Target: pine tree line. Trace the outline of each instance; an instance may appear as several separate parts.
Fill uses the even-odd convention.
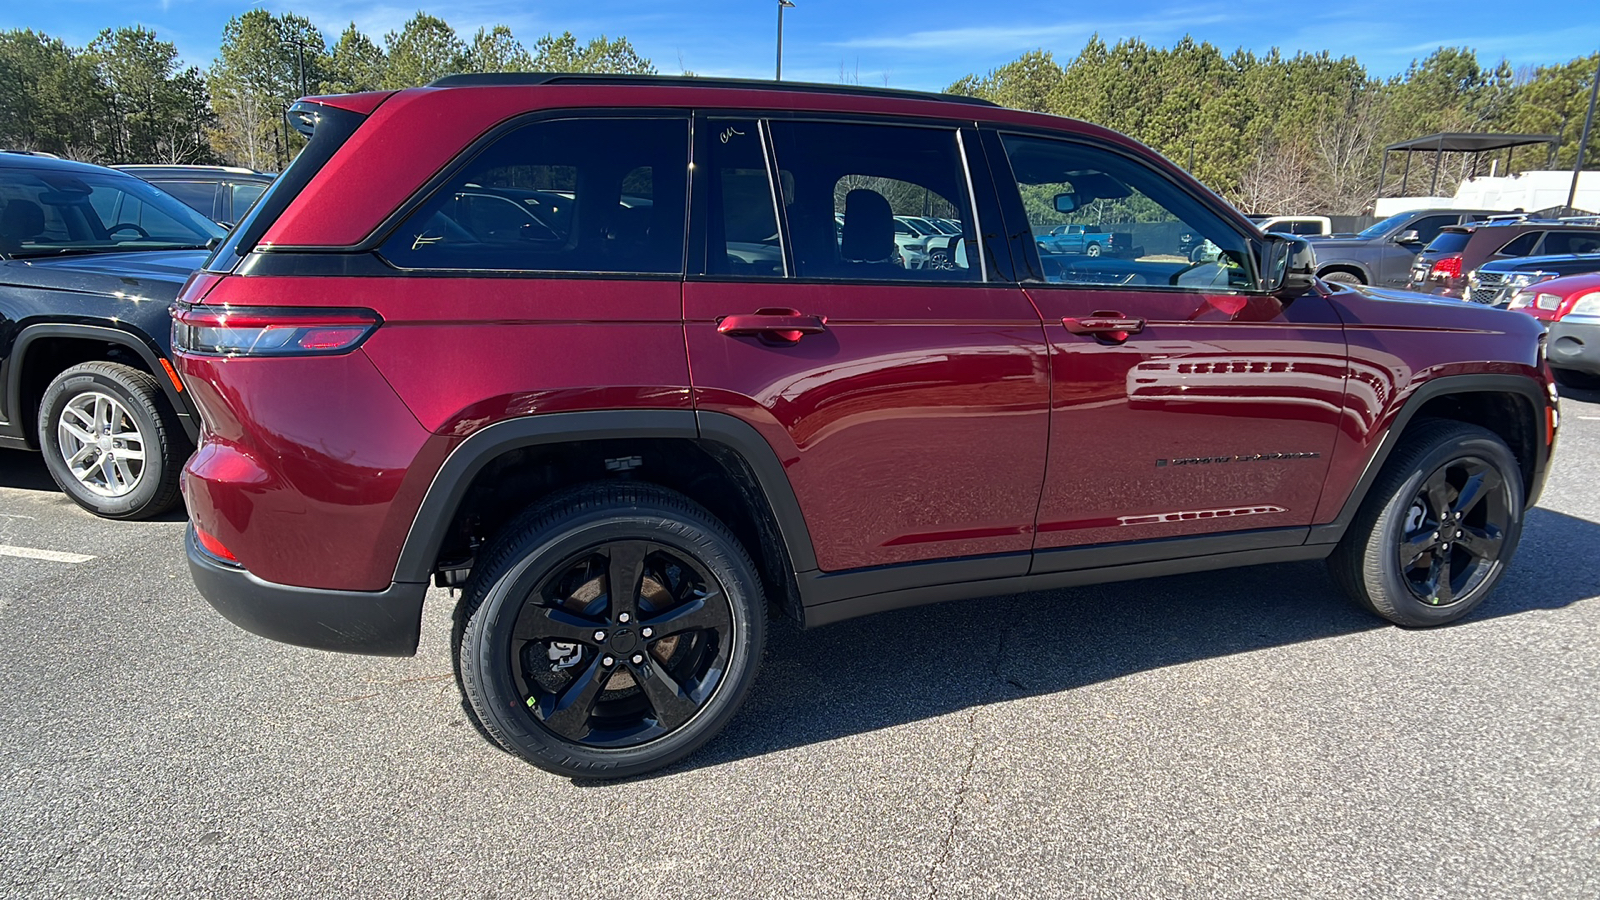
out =
[[[180,64],[175,46],[142,26],[107,29],[86,47],[74,48],[58,39],[27,29],[0,31],[0,149],[35,150],[97,163],[226,163],[279,171],[303,144],[303,138],[287,126],[283,113],[294,100],[304,95],[411,87],[451,74],[514,71],[542,71],[653,74],[656,68],[624,38],[599,37],[581,44],[570,32],[540,37],[529,50],[502,24],[463,37],[443,19],[421,12],[378,42],[351,25],[331,44],[306,17],[254,9],[228,21],[217,57],[207,71]]]

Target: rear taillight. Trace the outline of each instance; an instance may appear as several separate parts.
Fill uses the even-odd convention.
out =
[[[172,318],[172,343],[174,350],[196,355],[236,357],[330,355],[352,351],[382,323],[376,312],[363,309],[321,309],[206,306],[174,307]]]
[[[1436,280],[1443,280],[1447,278],[1460,278],[1462,266],[1462,257],[1458,255],[1440,257],[1434,262],[1430,271],[1430,277]]]

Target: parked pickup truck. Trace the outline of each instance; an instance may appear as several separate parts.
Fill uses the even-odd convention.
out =
[[[1041,252],[1059,254],[1076,254],[1094,257],[1111,253],[1116,247],[1115,234],[1089,229],[1082,225],[1062,225],[1051,229],[1048,234],[1036,236],[1036,242]]]
[[[1412,266],[1417,256],[1446,226],[1461,225],[1485,220],[1496,212],[1483,210],[1422,209],[1400,213],[1383,220],[1354,235],[1337,234],[1324,237],[1307,236],[1316,258],[1316,274],[1325,281],[1400,287],[1407,284]]]

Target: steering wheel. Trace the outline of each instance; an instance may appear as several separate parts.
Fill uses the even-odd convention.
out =
[[[127,230],[131,230],[137,233],[138,237],[143,240],[150,240],[150,234],[140,226],[134,223],[125,222],[110,226],[107,230],[108,236],[119,231]]]

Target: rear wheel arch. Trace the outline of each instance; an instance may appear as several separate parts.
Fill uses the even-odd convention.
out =
[[[774,452],[753,427],[731,416],[685,410],[618,410],[546,414],[503,421],[478,431],[453,450],[434,478],[404,543],[394,574],[394,582],[425,582],[437,572],[448,572],[450,584],[460,582],[457,570],[524,509],[575,483],[617,481],[655,484],[683,494],[711,511],[737,535],[760,570],[768,596],[788,615],[798,619],[801,603],[795,572],[815,569],[814,552],[792,489]]]
[[[1504,440],[1517,458],[1523,481],[1525,504],[1531,507],[1536,501],[1548,462],[1548,447],[1543,439],[1543,412],[1549,400],[1539,383],[1531,378],[1513,375],[1483,374],[1440,377],[1423,383],[1409,396],[1388,427],[1386,434],[1333,523],[1313,527],[1309,543],[1331,543],[1340,540],[1389,460],[1390,454],[1410,430],[1432,420],[1460,421],[1486,428]]]
[[[1356,264],[1348,263],[1332,263],[1318,268],[1316,276],[1328,281],[1332,275],[1346,275],[1355,277],[1361,284],[1371,284],[1371,278],[1364,268]],[[1336,281],[1345,279],[1331,279]]]

